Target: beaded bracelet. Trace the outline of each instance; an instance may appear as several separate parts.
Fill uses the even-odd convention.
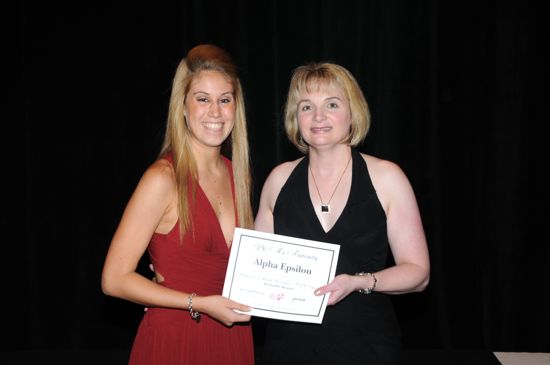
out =
[[[197,295],[196,293],[192,293],[188,298],[188,308],[191,318],[197,322],[198,324],[199,322],[201,317],[201,313],[193,310],[193,307],[192,298]]]
[[[377,280],[376,276],[372,273],[359,272],[359,273],[354,274],[357,276],[369,276],[373,278],[373,284],[370,288],[366,288],[358,290],[359,293],[365,294],[369,294],[373,292],[376,287],[377,283]]]

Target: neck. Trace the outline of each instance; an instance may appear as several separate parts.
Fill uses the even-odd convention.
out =
[[[210,173],[219,171],[224,165],[222,156],[220,148],[210,148],[197,150],[196,148],[192,148],[193,155],[195,160],[199,176],[203,173]]]
[[[340,148],[327,151],[311,150],[309,154],[309,162],[310,168],[317,174],[315,175],[324,177],[338,174],[347,163],[351,157],[351,147],[347,145],[343,146]]]

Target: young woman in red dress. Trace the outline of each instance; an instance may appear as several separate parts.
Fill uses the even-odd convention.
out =
[[[159,158],[146,170],[128,204],[112,240],[105,262],[102,277],[102,287],[105,294],[134,302],[148,307],[137,333],[130,356],[130,364],[253,364],[254,360],[250,316],[235,311],[247,312],[251,308],[221,296],[233,233],[236,226],[252,229],[253,223],[251,204],[249,156],[243,95],[236,68],[225,51],[214,45],[199,45],[191,50],[180,63],[173,81],[165,141]],[[147,251],[157,274],[161,274],[164,280],[152,281],[136,272],[138,262]]]

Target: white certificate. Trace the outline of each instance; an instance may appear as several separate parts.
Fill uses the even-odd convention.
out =
[[[254,309],[245,313],[255,316],[301,322],[322,323],[329,295],[317,296],[313,294],[316,289],[331,282],[335,274],[340,245],[309,240],[239,228],[235,228],[234,236],[222,295]]]

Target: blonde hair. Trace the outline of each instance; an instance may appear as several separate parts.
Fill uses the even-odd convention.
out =
[[[353,75],[346,69],[338,64],[326,63],[312,63],[300,66],[294,70],[290,84],[285,107],[285,120],[284,122],[285,130],[289,139],[302,153],[306,154],[309,150],[309,146],[303,139],[300,133],[297,116],[297,112],[300,95],[304,92],[309,92],[314,88],[318,88],[324,85],[335,85],[341,88],[348,100],[350,106],[351,116],[351,128],[348,140],[349,145],[354,147],[362,143],[366,136],[370,127],[371,121],[369,107],[361,89]]]
[[[194,78],[203,71],[215,71],[220,72],[230,79],[233,85],[236,108],[235,123],[230,135],[222,145],[222,151],[226,151],[227,157],[232,160],[233,173],[239,226],[250,229],[253,225],[253,218],[251,204],[251,182],[248,139],[243,91],[237,73],[237,69],[226,51],[214,45],[205,44],[194,47],[179,64],[173,80],[165,138],[160,154],[161,157],[169,153],[173,155],[173,164],[175,172],[178,197],[178,214],[180,222],[180,231],[182,235],[187,231],[192,223],[190,205],[195,204],[196,188],[198,177],[196,161],[190,148],[189,141],[191,135],[184,118],[184,104]],[[190,202],[187,194],[190,188],[192,192],[192,197]]]

